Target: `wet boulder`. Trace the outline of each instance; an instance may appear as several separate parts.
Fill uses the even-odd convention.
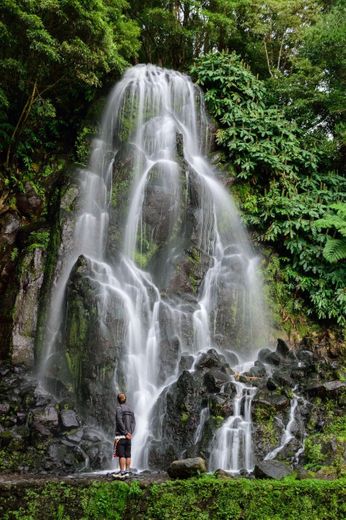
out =
[[[229,381],[229,376],[222,371],[214,368],[208,371],[204,376],[204,384],[208,392],[213,393],[217,393],[221,391],[224,384]]]
[[[60,414],[61,421],[64,428],[68,429],[77,428],[80,426],[80,423],[77,416],[75,411],[71,410],[62,410]]]
[[[214,349],[209,349],[208,351],[201,354],[196,364],[196,368],[201,370],[215,368],[225,372],[225,368],[228,364],[224,356],[220,354]]]
[[[284,358],[287,357],[290,352],[290,351],[289,347],[285,341],[280,338],[278,338],[277,343],[276,353],[280,355],[280,356]]]
[[[314,363],[314,357],[312,352],[308,350],[298,350],[296,356],[297,354],[297,359],[306,366],[312,366]]]
[[[174,479],[184,479],[192,477],[197,476],[207,471],[206,464],[205,460],[200,457],[196,457],[194,458],[190,458],[178,460],[173,461],[168,468],[167,471],[170,477]]]
[[[190,370],[192,366],[194,361],[194,357],[191,355],[182,353],[179,365],[179,372],[181,372],[184,370]]]
[[[82,429],[78,429],[70,431],[66,434],[66,438],[69,442],[79,444],[81,441],[83,437],[83,429],[81,428]]]
[[[265,460],[258,462],[255,466],[254,471],[255,477],[260,478],[268,478],[278,480],[280,480],[288,476],[293,473],[293,468],[287,463],[279,461],[274,460],[270,460],[266,461]]]
[[[258,353],[258,360],[263,363],[266,363],[267,356],[271,354],[273,352],[268,348],[262,348]]]
[[[281,361],[281,359],[279,355],[275,352],[269,352],[265,357],[264,362],[271,365],[276,366],[280,365]]]
[[[226,359],[231,368],[232,367],[233,367],[240,364],[240,361],[238,357],[235,353],[231,351],[225,350],[224,353]]]
[[[221,417],[225,418],[231,416],[233,412],[233,398],[236,392],[236,391],[233,385],[233,393],[224,393],[214,394],[209,397],[208,404],[210,412],[213,417]]]
[[[256,364],[247,372],[243,375],[250,377],[248,378],[262,378],[266,376],[266,371],[265,367],[262,363],[258,363],[256,360],[257,366]]]
[[[35,425],[39,423],[49,428],[52,427],[58,427],[59,422],[58,413],[54,406],[48,406],[41,409],[41,408],[33,410],[33,421]]]
[[[285,368],[285,369],[278,368],[273,372],[272,377],[275,383],[278,387],[287,388],[292,388],[293,386],[293,381],[291,377],[291,372],[290,370]]]
[[[341,395],[345,391],[346,387],[346,383],[341,381],[331,381],[319,384],[312,385],[306,389],[307,394],[314,397],[318,396],[323,398],[328,397],[332,398]]]
[[[269,391],[275,391],[277,389],[278,385],[274,380],[272,377],[269,377],[266,383],[266,386]]]

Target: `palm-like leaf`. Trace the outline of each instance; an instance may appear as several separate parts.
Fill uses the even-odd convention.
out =
[[[329,262],[334,263],[341,260],[346,259],[346,239],[342,238],[343,239],[338,239],[328,238],[328,239],[324,248],[323,253],[324,258]]]

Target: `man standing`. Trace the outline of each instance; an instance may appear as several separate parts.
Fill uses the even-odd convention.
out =
[[[116,419],[115,442],[115,453],[119,458],[120,470],[120,474],[114,476],[118,478],[125,478],[129,476],[129,470],[131,466],[131,441],[135,428],[135,417],[133,412],[126,404],[126,395],[123,393],[118,393],[117,399],[119,404],[116,409]]]

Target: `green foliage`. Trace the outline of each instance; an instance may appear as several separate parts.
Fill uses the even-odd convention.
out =
[[[90,147],[92,138],[95,133],[95,129],[88,126],[83,126],[81,130],[78,132],[75,145],[75,152],[77,163],[84,167],[87,165],[90,153]]]
[[[48,246],[50,238],[50,234],[49,231],[35,231],[37,232],[32,232],[30,236],[30,244],[29,244],[27,249],[28,251],[32,251],[36,249],[41,249],[46,250]]]
[[[178,2],[145,0],[140,3],[133,2],[131,6],[131,14],[138,22],[142,30],[141,34],[142,46],[140,53],[141,61],[157,63],[165,66],[187,70],[193,59],[211,51],[235,50],[250,64],[252,69],[263,77],[274,76],[280,72],[286,72],[290,67],[304,36],[307,27],[315,23],[324,6],[324,2],[317,0],[268,0],[264,2],[259,0],[182,0]]]
[[[316,438],[310,438],[305,439],[304,448],[304,457],[307,463],[305,467],[308,469],[316,470],[319,469],[325,460],[325,456],[322,452],[322,448],[321,444],[316,441]]]
[[[313,170],[316,166],[316,157],[302,146],[296,127],[285,119],[281,111],[271,107],[266,107],[265,100],[267,93],[263,82],[255,78],[251,72],[235,53],[212,53],[199,58],[196,62],[191,71],[197,82],[205,91],[205,98],[209,111],[217,120],[220,126],[216,134],[217,143],[226,151],[227,157],[235,167],[238,178],[258,180],[265,185],[271,177],[280,177],[284,186],[295,181],[299,172],[306,169],[307,164]]]
[[[271,101],[281,105],[289,119],[294,121],[307,132],[306,138],[317,143],[320,150],[324,150],[326,169],[343,168],[344,160],[344,151],[346,142],[345,133],[345,99],[344,92],[345,86],[346,64],[344,49],[346,45],[345,3],[341,1],[324,3],[323,8],[316,11],[315,23],[306,25],[301,33],[301,40],[296,52],[292,58],[289,72],[284,71],[269,80],[268,85]]]
[[[43,155],[55,150],[61,133],[74,123],[74,118],[81,111],[80,104],[91,100],[106,74],[121,72],[138,50],[138,29],[135,23],[127,18],[124,13],[127,7],[126,0],[92,0],[86,3],[81,0],[47,1],[43,2],[6,0],[1,3],[0,11],[2,44],[0,54],[0,71],[3,79],[0,97],[0,130],[2,134],[0,152],[7,167],[18,165],[27,167]]]
[[[329,262],[334,263],[346,259],[346,203],[338,203],[330,206],[330,209],[337,211],[333,214],[328,214],[323,218],[316,221],[315,225],[321,229],[327,229],[333,232],[333,231],[341,235],[341,238],[332,238],[328,236],[323,252],[324,258]]]
[[[158,248],[158,245],[150,239],[145,238],[144,232],[139,238],[138,243],[138,248],[135,252],[135,261],[138,266],[142,269],[146,269],[150,261],[153,257]]]
[[[21,488],[24,495],[15,497],[4,498],[0,507],[0,512],[5,520],[17,518],[35,520],[47,518],[101,519],[105,520],[127,518],[160,520],[173,518],[177,520],[187,519],[206,520],[210,518],[253,520],[294,520],[298,517],[302,520],[336,520],[345,516],[345,479],[333,481],[324,481],[312,480],[296,481],[289,479],[282,481],[252,481],[244,479],[228,480],[219,480],[212,476],[206,476],[199,478],[150,485],[142,490],[136,481],[129,484],[118,482],[95,482],[90,485],[55,483],[47,484],[33,490]],[[19,508],[15,508],[15,499],[21,502]]]
[[[320,165],[324,166],[325,156],[315,148],[311,140],[305,140],[303,132],[286,120],[281,109],[266,106],[265,99],[267,92],[263,82],[255,78],[249,70],[235,54],[213,53],[205,56],[196,61],[192,71],[198,82],[206,91],[205,97],[209,110],[220,126],[216,137],[224,152],[224,162],[230,162],[232,170],[236,175],[236,181],[233,187],[239,201],[245,223],[254,231],[258,241],[273,247],[278,254],[278,264],[275,269],[269,262],[269,269],[280,284],[276,286],[281,307],[279,311],[281,318],[291,319],[292,315],[301,313],[323,320],[330,320],[344,327],[346,323],[344,311],[346,300],[346,274],[340,263],[333,265],[326,261],[323,251],[328,254],[331,244],[320,230],[324,223],[321,219],[335,201],[341,201],[334,207],[338,212],[328,224],[340,233],[343,228],[341,210],[346,191],[346,179],[334,171],[321,172]],[[334,249],[334,258],[341,258],[341,249]]]

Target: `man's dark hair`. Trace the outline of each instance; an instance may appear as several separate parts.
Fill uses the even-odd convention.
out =
[[[126,397],[125,393],[119,393],[117,397],[117,399],[120,404],[124,404],[126,401]]]

